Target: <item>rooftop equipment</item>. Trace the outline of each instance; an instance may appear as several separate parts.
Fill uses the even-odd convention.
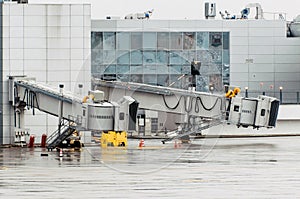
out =
[[[205,18],[208,19],[214,19],[216,15],[216,3],[212,3],[206,2],[205,5]]]

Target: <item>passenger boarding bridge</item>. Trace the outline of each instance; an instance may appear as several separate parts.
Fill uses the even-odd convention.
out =
[[[32,108],[33,114],[35,109],[58,117],[58,130],[51,135],[47,141],[49,150],[54,148],[76,131],[96,131],[104,133],[109,132],[122,132],[135,131],[138,106],[141,109],[157,111],[181,115],[181,121],[177,121],[182,125],[182,130],[178,131],[177,139],[195,133],[199,133],[203,130],[225,122],[239,126],[256,128],[265,127],[270,128],[275,127],[279,105],[279,101],[274,98],[266,96],[260,96],[257,98],[244,98],[229,94],[227,98],[223,95],[200,92],[196,92],[193,88],[187,90],[133,83],[96,81],[99,90],[90,91],[89,95],[81,99],[77,96],[71,93],[63,91],[63,86],[58,90],[42,84],[35,82],[33,78],[19,77],[10,76],[9,79],[9,101],[14,108],[14,114],[19,116],[15,118],[21,126],[18,130],[23,128],[24,110]]]

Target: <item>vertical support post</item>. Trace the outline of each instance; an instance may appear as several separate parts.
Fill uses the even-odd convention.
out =
[[[61,99],[59,102],[58,113],[58,117],[59,121],[58,126],[58,133],[60,137],[61,134],[61,130],[63,115],[63,100]],[[61,84],[59,86],[59,91],[61,95],[61,98],[63,95],[63,90],[64,86],[65,85]]]
[[[280,93],[280,104],[282,104],[282,93],[283,87],[281,85],[279,88],[279,93],[280,91],[279,95]]]
[[[245,97],[248,98],[248,87],[245,87]]]
[[[299,91],[297,91],[297,104],[299,104]]]

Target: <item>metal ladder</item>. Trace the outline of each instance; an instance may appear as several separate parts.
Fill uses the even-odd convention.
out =
[[[74,126],[70,125],[70,121],[65,121],[67,122],[64,122],[60,129],[58,129],[50,135],[48,139],[46,141],[48,150],[52,150],[58,146],[67,138],[73,133],[76,131],[76,126]]]

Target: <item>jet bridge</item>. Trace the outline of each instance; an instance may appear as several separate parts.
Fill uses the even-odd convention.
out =
[[[270,128],[275,127],[276,123],[279,106],[279,100],[275,98],[267,96],[259,96],[256,98],[247,98],[230,94],[230,90],[228,91],[228,95],[222,94],[217,94],[198,92],[193,89],[185,90],[167,87],[155,86],[144,84],[113,81],[103,81],[95,78],[93,81],[95,89],[99,89],[105,92],[107,100],[115,100],[127,94],[139,102],[139,108],[183,115],[179,123],[183,124],[183,135],[195,133],[199,133],[203,130],[223,123],[233,124],[239,127],[249,127],[258,128],[263,127]]]
[[[19,77],[10,76],[9,79],[9,101],[14,108],[14,115],[18,114],[21,121],[24,116],[24,110],[32,108],[33,115],[35,109],[58,117],[58,130],[50,136],[47,142],[52,149],[74,132],[82,130],[106,132],[123,132],[134,131],[136,126],[137,111],[138,107],[142,109],[157,111],[181,115],[179,123],[182,127],[179,138],[194,133],[199,133],[203,130],[225,122],[237,125],[237,126],[258,128],[263,127],[271,128],[275,127],[279,105],[279,101],[274,98],[266,96],[260,96],[257,98],[246,98],[233,95],[227,99],[225,95],[200,92],[195,91],[193,88],[186,90],[135,83],[114,82],[110,82],[99,80],[93,80],[97,90],[90,91],[90,94],[83,99],[69,92],[63,91],[63,85],[59,89],[54,89],[46,85],[35,82],[33,78]],[[19,123],[24,126],[24,122]]]
[[[106,100],[110,101],[118,99],[125,95],[131,96],[132,97],[139,102],[139,108],[149,110],[156,111],[160,111],[168,113],[180,114],[184,115],[188,113],[190,117],[191,116],[206,118],[219,118],[223,116],[226,110],[226,101],[224,95],[212,94],[204,92],[198,92],[192,89],[188,90],[179,89],[167,87],[155,86],[144,84],[128,82],[106,81],[99,80],[95,79],[93,83],[97,86],[94,88],[104,91]]]
[[[91,100],[84,100],[70,92],[63,91],[63,86],[60,85],[60,89],[58,90],[47,85],[35,82],[34,78],[20,77],[11,76],[9,79],[9,101],[14,108],[14,114],[19,116],[14,118],[21,120],[24,120],[24,111],[27,109],[32,109],[32,113],[35,114],[35,109],[58,117],[58,130],[48,137],[48,146],[54,148],[70,135],[76,131],[86,130],[87,131],[114,131],[118,132],[130,130],[134,127],[135,129],[135,118],[137,110],[137,102],[127,95],[120,98],[121,100],[119,103],[115,102],[109,102],[105,101],[100,97],[104,94],[95,91],[91,91],[90,96]],[[19,122],[24,130],[24,121]],[[132,116],[120,118],[121,115]]]

